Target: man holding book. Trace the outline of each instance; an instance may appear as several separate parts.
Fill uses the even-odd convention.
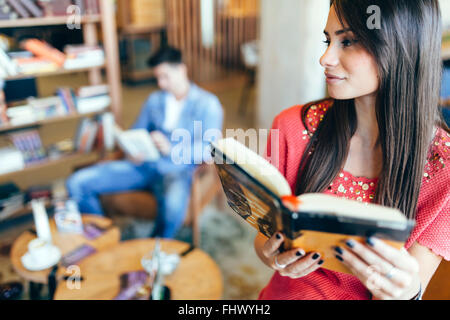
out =
[[[160,90],[150,95],[133,126],[133,130],[146,130],[160,155],[157,160],[149,161],[139,155],[127,153],[127,159],[100,164],[77,172],[67,180],[67,186],[70,197],[77,201],[80,211],[84,213],[103,214],[99,196],[103,194],[109,194],[140,190],[148,190],[156,197],[158,204],[158,213],[152,237],[173,238],[183,223],[190,195],[192,176],[196,167],[203,162],[208,154],[206,150],[212,140],[204,141],[203,136],[197,134],[194,130],[200,123],[202,132],[212,130],[221,134],[223,118],[223,110],[220,102],[216,96],[200,88],[189,80],[186,66],[183,62],[181,52],[175,48],[164,47],[147,61],[154,71]],[[175,159],[179,150],[189,150],[181,163]],[[180,134],[191,137],[180,142],[175,140]]]

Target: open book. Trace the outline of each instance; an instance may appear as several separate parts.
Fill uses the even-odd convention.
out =
[[[117,126],[115,128],[115,136],[119,146],[127,155],[136,158],[140,158],[144,161],[152,162],[157,161],[160,157],[160,153],[157,148],[152,139],[148,131],[144,129],[135,129],[124,131]]]
[[[230,207],[256,229],[269,238],[277,231],[281,231],[287,238],[284,243],[284,249],[301,248],[308,252],[316,251],[320,253],[324,261],[323,267],[335,271],[350,273],[348,269],[335,258],[333,246],[342,245],[342,241],[350,238],[363,243],[366,237],[374,236],[384,240],[389,244],[400,249],[409,236],[415,222],[407,219],[399,210],[374,204],[364,203],[321,193],[305,194],[293,198],[290,186],[278,169],[256,153],[234,139],[228,138],[211,145],[214,162]],[[293,212],[282,203],[284,198],[300,202],[299,211]]]

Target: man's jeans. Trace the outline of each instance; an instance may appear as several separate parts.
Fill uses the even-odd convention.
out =
[[[186,213],[190,195],[192,176],[192,171],[174,175],[169,175],[161,176],[157,171],[153,163],[145,163],[138,165],[125,161],[114,161],[100,164],[80,170],[71,176],[66,183],[69,195],[74,200],[78,203],[80,212],[85,213],[104,215],[99,198],[100,195],[118,193],[130,191],[145,190],[149,191],[156,197],[158,205],[158,213],[155,224],[155,229],[152,235],[154,237],[173,238],[183,223]]]

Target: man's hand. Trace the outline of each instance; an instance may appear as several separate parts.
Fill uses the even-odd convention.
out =
[[[152,131],[151,133],[150,131],[150,136],[154,142],[157,148],[163,156],[164,155],[169,155],[171,151],[171,143],[163,133],[159,131]]]

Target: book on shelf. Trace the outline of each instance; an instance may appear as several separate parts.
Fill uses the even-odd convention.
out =
[[[14,145],[23,155],[26,166],[46,161],[46,153],[41,140],[39,134],[38,130],[34,129],[27,130],[23,130],[14,132],[9,134],[10,138]]]
[[[25,198],[25,194],[13,183],[10,182],[0,185],[0,222],[10,217],[19,210],[24,208]]]
[[[94,120],[86,118],[83,118],[80,122],[75,139],[75,147],[77,151],[84,153],[88,153],[92,151],[95,143],[96,138],[98,131],[98,123]]]
[[[58,96],[51,96],[53,97],[38,98],[32,97],[28,99],[28,103],[33,109],[36,114],[36,118],[40,120],[46,119],[54,117],[64,116],[69,114],[69,110],[65,108],[63,100]]]
[[[41,17],[45,14],[44,13],[42,9],[37,5],[35,1],[31,0],[20,0],[21,4],[27,9],[31,16],[36,18]]]
[[[83,98],[107,95],[109,94],[109,87],[106,83],[101,85],[82,86],[78,89],[76,93],[78,98]]]
[[[153,162],[157,161],[161,157],[160,153],[152,139],[148,131],[144,129],[139,129],[123,130],[116,125],[114,130],[117,143],[124,153],[133,158],[139,158],[144,161]]]
[[[20,18],[30,18],[31,15],[30,14],[25,8],[21,2],[22,1],[16,0],[6,0],[10,7],[18,14]]]
[[[111,104],[111,98],[109,94],[109,85],[94,85],[92,86],[84,86],[79,88],[76,93],[77,109],[79,113],[83,114],[93,112],[97,112],[107,109]]]
[[[0,148],[0,157],[2,164],[0,167],[0,174],[5,174],[21,170],[25,167],[25,160],[23,155],[21,151],[16,148],[12,147],[7,147],[3,148]]]
[[[0,49],[0,68],[3,72],[2,73],[8,76],[14,76],[18,74],[19,70],[17,65],[1,47]]]
[[[25,57],[21,58],[15,58],[13,59],[18,67],[21,74],[30,74],[47,73],[56,71],[60,68],[57,64],[49,59],[41,57]]]
[[[51,46],[51,45],[41,40],[37,39],[26,39],[21,44],[24,49],[31,52],[38,57],[45,58],[55,63],[60,67],[63,67],[66,57],[64,53]]]
[[[98,46],[80,45],[67,45],[64,49],[66,56],[66,60],[64,64],[64,69],[73,69],[88,68],[92,67],[101,66],[105,63],[105,57],[103,49]]]
[[[66,110],[66,114],[73,114],[77,113],[76,102],[76,97],[74,92],[71,88],[65,87],[57,89],[57,93],[63,103],[64,106]]]
[[[328,269],[346,273],[351,272],[335,258],[332,247],[341,245],[341,241],[351,238],[362,243],[366,237],[376,236],[396,248],[401,248],[409,236],[415,222],[407,219],[399,210],[375,204],[364,203],[322,193],[306,194],[294,197],[289,184],[277,168],[256,153],[234,139],[228,138],[212,144],[212,153],[217,171],[219,176],[230,207],[250,225],[268,238],[276,232],[280,231],[285,234],[284,249],[301,248],[307,252],[320,252],[325,262],[323,267]],[[289,207],[300,208],[294,212]]]

